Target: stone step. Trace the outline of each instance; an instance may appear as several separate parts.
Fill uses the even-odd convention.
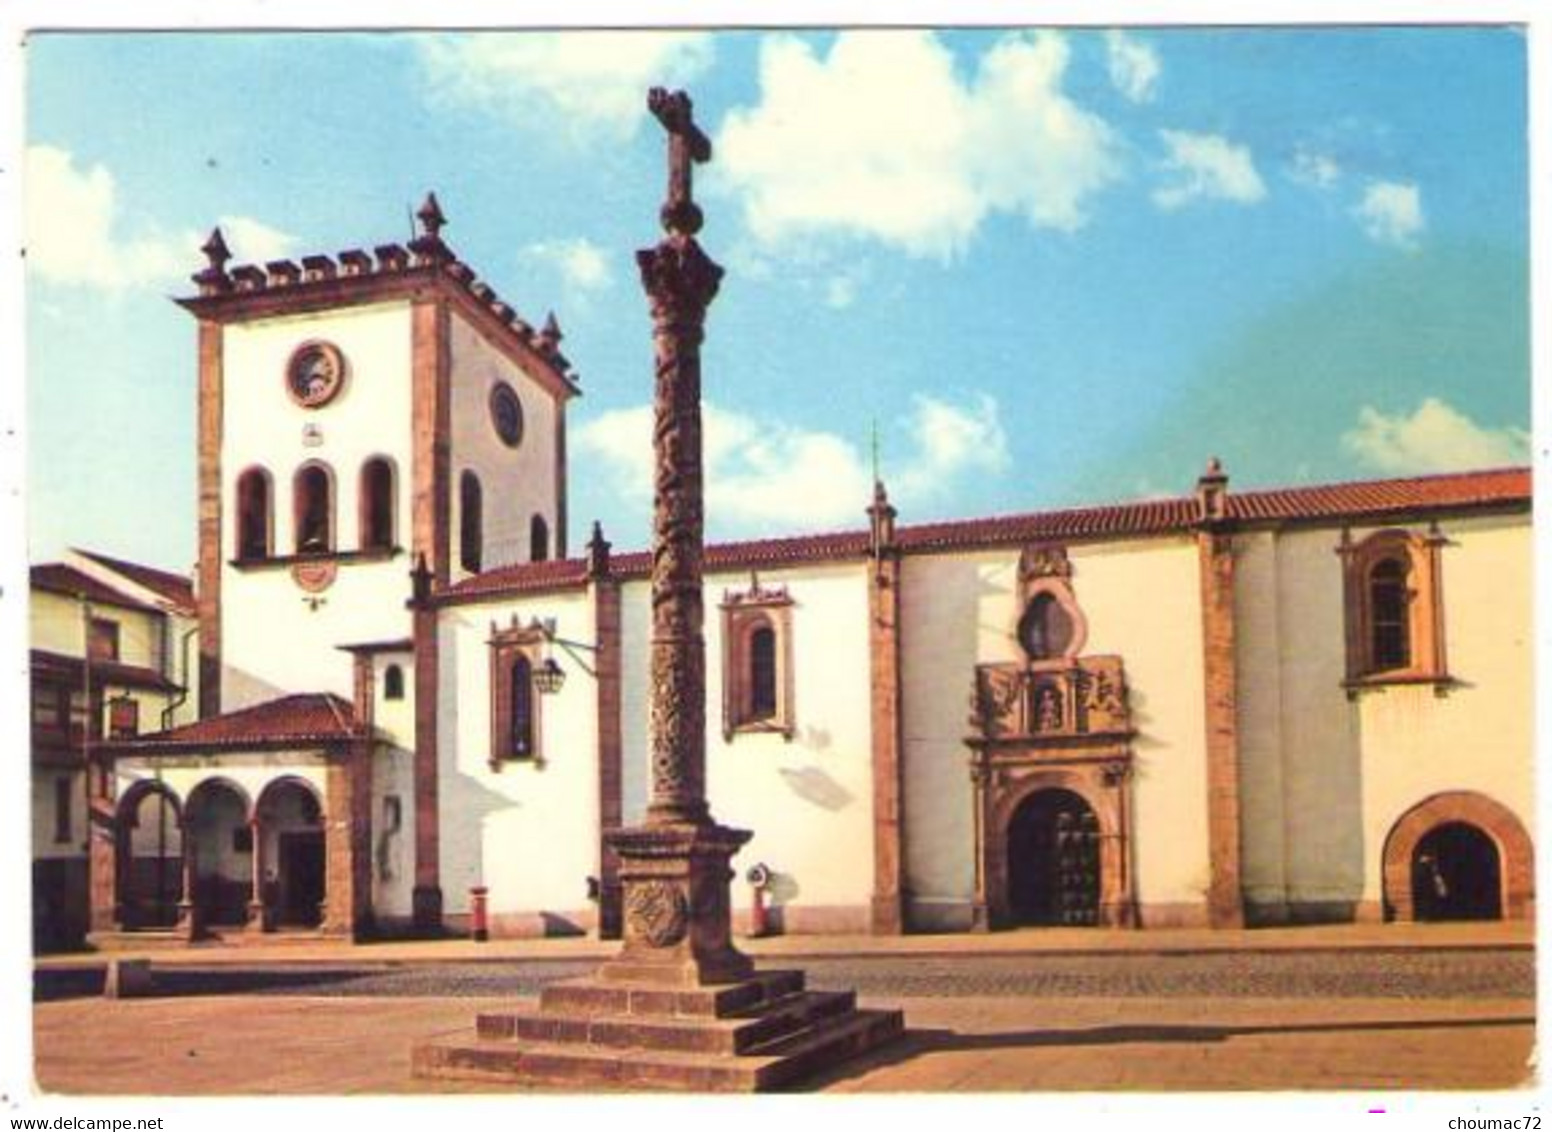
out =
[[[540,1011],[570,1017],[589,1015],[677,1016],[723,1018],[752,1010],[803,991],[806,978],[801,970],[759,971],[747,979],[734,983],[685,988],[670,988],[654,984],[638,984],[590,976],[548,984],[540,994]]]
[[[742,1055],[522,1041],[464,1035],[440,1038],[417,1045],[412,1054],[412,1071],[418,1076],[507,1083],[573,1091],[592,1090],[726,1092],[753,1092],[777,1088],[803,1076],[891,1041],[903,1032],[903,1015],[897,1010],[862,1010],[823,1018],[801,1031]]]
[[[850,1013],[856,1005],[853,991],[803,992],[760,1005],[730,1017],[716,1018],[653,1015],[566,1015],[540,1010],[480,1014],[476,1019],[476,1032],[480,1037],[557,1044],[583,1044],[621,1048],[640,1047],[691,1052],[737,1054],[802,1031],[827,1018]]]

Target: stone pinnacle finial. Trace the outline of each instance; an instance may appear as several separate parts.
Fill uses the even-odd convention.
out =
[[[587,547],[587,575],[591,578],[607,577],[610,572],[610,560],[611,544],[604,536],[600,521],[594,520],[591,535]]]
[[[220,274],[224,273],[225,264],[233,257],[229,249],[219,226],[213,228],[210,235],[200,250],[206,256],[209,268],[212,272]]]
[[[538,336],[539,342],[543,349],[550,351],[556,348],[564,336],[555,314],[552,310],[547,316]]]
[[[1196,490],[1199,522],[1208,523],[1223,520],[1227,515],[1226,501],[1228,477],[1219,458],[1214,456],[1209,459],[1205,472],[1198,478]]]
[[[421,207],[416,214],[421,223],[425,235],[434,239],[439,237],[439,232],[447,223],[434,191],[429,191]]]

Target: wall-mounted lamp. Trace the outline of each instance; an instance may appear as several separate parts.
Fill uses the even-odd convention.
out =
[[[534,685],[541,694],[549,695],[558,693],[564,685],[568,675],[548,651],[548,646],[559,646],[577,666],[596,680],[598,672],[580,655],[581,651],[598,653],[598,646],[559,637],[556,632],[556,623],[554,618],[539,619],[535,618],[530,626],[542,634],[547,646],[546,656],[534,671],[533,678]]]

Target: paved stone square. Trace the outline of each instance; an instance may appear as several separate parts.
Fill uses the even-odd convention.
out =
[[[1057,955],[833,956],[804,961],[812,985],[847,982],[861,987],[863,1005],[903,1006],[909,1030],[902,1042],[806,1083],[812,1090],[842,1093],[1159,1090],[1506,1089],[1530,1086],[1534,1030],[1534,957],[1527,949],[1480,949],[1395,952]],[[586,960],[375,964],[356,962],[279,965],[174,963],[162,972],[164,997],[111,1001],[85,994],[83,970],[54,969],[58,997],[37,1002],[34,1018],[37,1078],[45,1091],[69,1094],[350,1094],[503,1091],[409,1077],[409,1049],[416,1040],[469,1028],[475,1012],[528,1000],[543,981],[579,973]]]

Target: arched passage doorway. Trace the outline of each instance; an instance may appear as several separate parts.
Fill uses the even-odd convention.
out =
[[[300,778],[282,778],[267,785],[256,807],[257,850],[261,853],[259,872],[263,879],[262,898],[267,922],[282,927],[315,927],[321,922],[327,897],[325,837],[321,803],[314,787]]]
[[[248,801],[238,786],[221,779],[204,780],[190,792],[186,807],[193,885],[192,897],[200,926],[240,926],[246,922],[252,887],[252,840],[248,820]]]
[[[1420,921],[1494,920],[1502,918],[1501,883],[1501,864],[1496,846],[1482,830],[1466,822],[1447,822],[1432,829],[1419,840],[1413,854],[1412,870],[1414,917]]]
[[[1398,921],[1491,918],[1534,920],[1534,854],[1531,839],[1515,813],[1486,795],[1468,791],[1452,791],[1433,795],[1411,808],[1394,824],[1384,847],[1382,879],[1387,916]]]
[[[119,862],[117,880],[118,921],[126,930],[147,929],[171,929],[178,924],[184,881],[184,837],[182,809],[175,794],[160,782],[148,781],[133,784],[122,797],[118,812]]]
[[[1008,893],[1010,913],[1015,924],[1090,926],[1100,923],[1101,884],[1099,823],[1095,812],[1081,796],[1071,790],[1051,788],[1035,791],[1021,802],[1008,823],[1007,844]]]

